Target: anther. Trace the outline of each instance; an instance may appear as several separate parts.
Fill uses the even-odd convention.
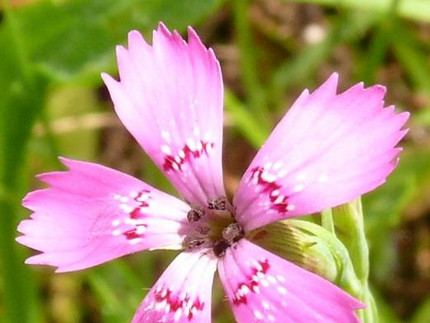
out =
[[[213,246],[213,251],[216,257],[223,257],[227,248],[230,247],[230,243],[223,239],[219,239],[221,240],[216,241]]]
[[[208,241],[207,237],[202,236],[198,234],[190,234],[183,239],[182,245],[186,251],[190,251],[194,250],[199,247],[208,242]]]
[[[234,222],[227,226],[222,232],[222,236],[224,240],[231,244],[238,241],[242,238],[244,237],[244,233],[243,229],[238,223]]]
[[[217,198],[208,200],[208,208],[214,210],[220,210],[222,211],[227,210],[227,205],[228,203],[226,197],[219,197]]]
[[[190,210],[188,211],[187,216],[188,221],[191,223],[199,221],[204,215],[205,214],[205,210],[202,207],[198,206],[192,206]]]

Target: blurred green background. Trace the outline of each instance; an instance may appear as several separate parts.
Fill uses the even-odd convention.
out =
[[[132,29],[139,29],[148,39],[159,21],[183,33],[190,24],[196,29],[205,44],[213,48],[222,65],[225,87],[225,182],[229,193],[233,192],[242,172],[275,123],[304,88],[313,89],[335,70],[340,73],[342,90],[359,81],[369,84],[380,83],[388,87],[387,103],[411,112],[409,135],[403,142],[404,149],[399,167],[384,186],[363,198],[367,233],[371,252],[371,281],[380,311],[380,322],[430,323],[430,0],[307,0],[293,1],[271,0],[121,0],[58,0],[54,1],[28,0],[2,0],[0,4],[0,322],[128,322],[143,297],[176,253],[172,252],[145,252],[77,273],[53,274],[53,268],[27,266],[22,262],[32,251],[15,243],[17,223],[30,214],[20,206],[20,201],[27,191],[40,187],[34,178],[35,174],[60,168],[58,155],[98,162],[134,175],[161,189],[172,192],[171,187],[117,120],[99,75],[103,70],[116,75],[115,44],[125,43],[127,32]],[[219,286],[214,291],[213,314],[216,322],[230,322],[232,318]]]

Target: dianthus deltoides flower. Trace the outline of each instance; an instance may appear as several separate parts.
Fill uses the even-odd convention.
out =
[[[51,187],[29,193],[22,204],[34,212],[30,219],[20,222],[18,242],[42,252],[27,259],[26,263],[56,266],[58,272],[74,271],[94,266],[125,255],[148,249],[183,249],[148,293],[134,317],[132,322],[211,322],[211,292],[214,273],[217,269],[237,322],[359,322],[354,311],[365,306],[330,282],[287,261],[256,245],[247,239],[247,232],[275,221],[305,215],[344,203],[379,186],[396,166],[399,149],[395,147],[406,131],[401,129],[408,117],[407,113],[395,114],[393,106],[384,108],[385,89],[378,85],[365,89],[360,83],[340,94],[336,94],[338,76],[334,73],[323,85],[312,93],[304,91],[279,123],[243,175],[232,203],[227,200],[223,185],[222,163],[223,89],[220,67],[212,50],[204,47],[194,30],[189,28],[188,44],[177,32],[171,32],[161,23],[150,46],[136,30],[129,33],[129,48],[117,47],[120,82],[103,73],[103,78],[109,90],[119,118],[147,153],[182,195],[184,201],[164,193],[137,179],[122,173],[96,164],[61,158],[69,171],[45,173],[38,177]]]

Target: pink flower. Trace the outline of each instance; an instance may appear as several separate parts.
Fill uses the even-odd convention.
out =
[[[204,47],[193,29],[189,28],[188,44],[176,31],[172,33],[161,23],[150,46],[136,30],[129,33],[129,48],[117,47],[120,82],[103,73],[103,78],[109,90],[119,118],[147,153],[182,195],[184,202],[130,176],[96,164],[61,158],[69,170],[38,175],[51,187],[29,193],[22,203],[33,212],[31,219],[20,222],[18,242],[42,252],[27,259],[26,263],[56,266],[58,272],[78,270],[94,266],[125,255],[148,249],[183,249],[145,297],[132,322],[211,322],[211,290],[214,273],[217,268],[237,322],[358,322],[354,310],[364,307],[361,303],[331,283],[265,250],[248,240],[246,236],[249,231],[272,222],[320,211],[349,201],[381,185],[395,167],[400,148],[394,148],[407,131],[401,129],[408,117],[407,113],[395,114],[392,106],[384,108],[384,87],[377,85],[366,89],[360,83],[340,94],[336,94],[338,75],[334,74],[319,88],[312,93],[304,91],[279,123],[243,175],[232,203],[227,200],[223,185],[222,164],[223,88],[220,67],[212,50]]]

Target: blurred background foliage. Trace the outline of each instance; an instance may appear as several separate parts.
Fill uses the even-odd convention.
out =
[[[387,103],[411,112],[409,133],[403,144],[404,150],[398,169],[381,188],[363,198],[367,233],[371,254],[371,283],[379,305],[381,322],[429,323],[430,317],[430,0],[301,0],[297,1],[267,0],[121,0],[52,0],[2,0],[0,7],[0,322],[128,322],[146,292],[175,254],[171,252],[144,252],[78,273],[54,274],[52,269],[22,265],[31,251],[15,243],[17,223],[30,214],[19,205],[26,191],[41,187],[34,179],[35,174],[60,168],[57,155],[99,162],[139,177],[155,186],[171,192],[171,187],[117,120],[99,75],[103,71],[116,74],[115,44],[124,43],[129,30],[138,29],[148,38],[160,20],[183,33],[190,24],[196,29],[206,45],[213,47],[221,63],[226,88],[225,101],[225,180],[228,192],[233,192],[242,173],[270,130],[303,88],[314,88],[335,70],[340,73],[342,90],[361,80],[367,84],[380,83],[388,87]],[[213,312],[217,322],[230,322],[232,318],[218,286],[214,293]]]

